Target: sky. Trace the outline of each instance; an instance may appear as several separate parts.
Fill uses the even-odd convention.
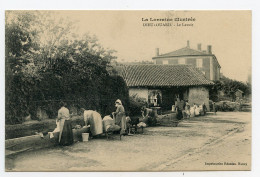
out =
[[[170,52],[186,46],[187,40],[190,40],[190,48],[197,49],[197,43],[202,43],[202,50],[206,50],[208,45],[212,45],[212,51],[217,58],[221,67],[221,72],[227,77],[241,81],[247,81],[248,76],[251,72],[251,11],[59,11],[57,14],[75,21],[78,27],[76,31],[79,34],[88,33],[92,35],[96,35],[102,45],[107,48],[113,49],[117,51],[116,55],[119,61],[143,61],[141,60],[151,61],[155,54],[155,48],[159,48],[160,54]],[[149,27],[142,25],[148,22],[141,19],[160,18],[168,18],[173,20],[178,17],[181,18],[195,18],[194,22],[183,22],[186,24],[193,24],[193,26],[176,26],[177,22],[172,22],[175,26],[166,27],[164,26],[157,26]],[[162,23],[153,21],[152,23]]]

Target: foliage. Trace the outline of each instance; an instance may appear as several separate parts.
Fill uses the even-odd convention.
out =
[[[210,95],[210,100],[217,101],[219,101],[219,91],[223,91],[226,97],[231,100],[235,100],[235,93],[238,89],[244,92],[243,95],[245,96],[249,96],[251,93],[251,84],[249,83],[243,83],[243,82],[230,79],[224,76],[218,81],[214,81],[215,83],[210,89],[209,91]]]
[[[239,111],[241,108],[240,104],[235,102],[225,101],[221,101],[216,103],[215,104],[216,110],[219,111],[227,112],[228,111]]]
[[[209,99],[214,101],[214,102],[218,101],[219,97],[219,91],[223,90],[223,85],[225,84],[221,81],[214,81],[214,85],[209,89]]]
[[[125,107],[129,104],[128,97],[128,90],[124,81],[121,77],[111,75],[106,68],[111,68],[110,65],[111,60],[115,59],[114,50],[104,49],[98,42],[97,38],[86,34],[80,38],[75,36],[70,36],[72,23],[66,20],[59,19],[53,20],[53,15],[49,14],[41,14],[37,12],[29,13],[28,11],[15,13],[11,11],[6,14],[6,31],[5,35],[6,43],[6,124],[13,124],[23,122],[23,117],[30,115],[36,120],[36,111],[38,107],[45,109],[50,118],[55,118],[58,110],[58,103],[62,100],[68,103],[68,106],[77,108],[94,109],[103,114],[111,113],[115,109],[114,105],[115,99],[121,99]],[[48,36],[44,41],[43,36]]]
[[[233,80],[226,77],[223,77],[222,80],[224,84],[223,87],[224,93],[231,96],[232,97],[234,97],[234,95],[237,89],[238,89],[244,92],[244,95],[248,95],[251,94],[251,88],[249,84],[247,82],[246,84],[240,81]]]
[[[157,121],[156,117],[152,116],[149,116],[147,121],[147,125],[150,126],[156,126],[157,125]]]
[[[31,27],[30,23],[34,18],[32,14],[24,13],[23,15],[17,14],[17,18],[13,18],[15,14],[8,11],[6,13],[5,40],[5,46],[6,76],[6,121],[12,124],[22,121],[21,117],[28,115],[28,109],[30,100],[33,95],[29,94],[34,89],[34,83],[37,82],[37,77],[34,77],[36,73],[27,67],[32,60],[31,59],[38,47],[34,40],[36,35],[34,31],[29,28]]]
[[[141,115],[141,112],[143,107],[147,107],[147,103],[145,99],[143,98],[138,97],[138,96],[136,93],[135,95],[131,95],[129,98],[129,103],[130,101],[129,108],[129,114],[130,118],[132,116],[137,116]]]
[[[116,76],[111,76],[108,78],[103,82],[103,87],[105,84],[105,86],[100,93],[102,103],[101,106],[101,112],[105,114],[106,115],[108,115],[115,111],[115,103],[116,99],[120,99],[124,107],[127,114],[129,113],[129,98],[128,89],[125,82],[122,77],[118,76],[114,75]]]

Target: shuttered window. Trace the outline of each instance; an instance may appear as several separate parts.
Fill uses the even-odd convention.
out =
[[[203,64],[203,60],[201,59],[196,59],[196,67],[201,68],[202,68]]]

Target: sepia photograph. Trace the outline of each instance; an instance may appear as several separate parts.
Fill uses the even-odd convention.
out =
[[[252,10],[247,10],[5,10],[5,151],[5,172],[165,172],[188,171],[250,171],[252,167],[252,68]]]

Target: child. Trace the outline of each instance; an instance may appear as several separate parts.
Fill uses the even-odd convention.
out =
[[[129,136],[132,136],[134,134],[131,134],[131,120],[129,116],[126,117],[126,122],[127,132]]]

